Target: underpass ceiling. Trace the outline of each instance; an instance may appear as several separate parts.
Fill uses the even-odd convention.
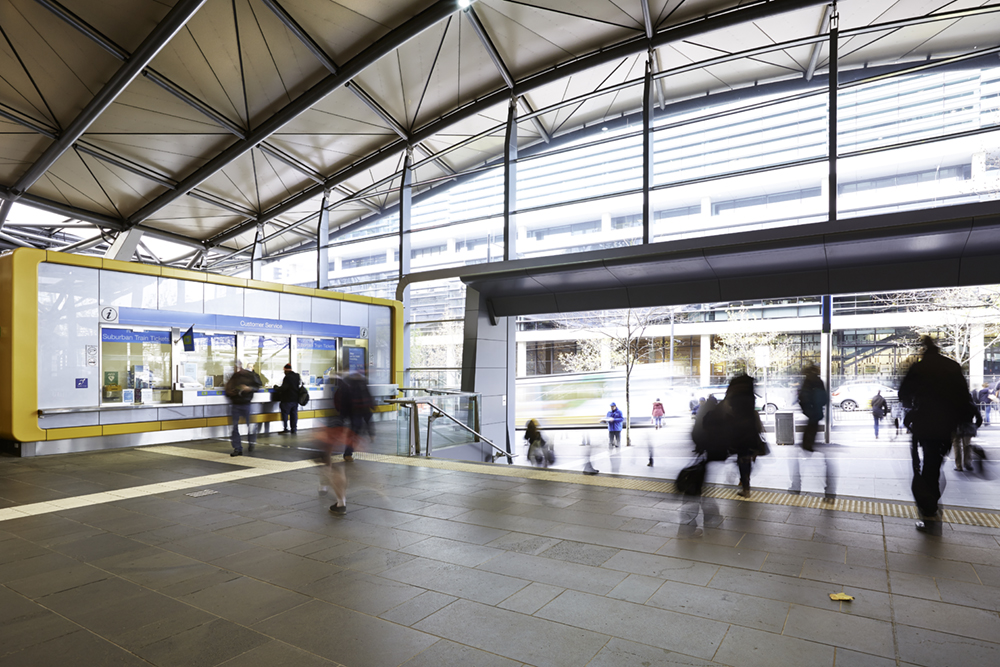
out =
[[[195,247],[207,245],[228,252],[252,244],[257,222],[275,221],[264,230],[269,235],[289,225],[312,235],[323,187],[332,187],[331,230],[394,205],[406,137],[419,133],[414,160],[445,152],[418,168],[416,182],[437,182],[495,159],[502,149],[508,95],[504,77],[473,25],[476,19],[527,105],[538,112],[546,134],[561,135],[638,110],[646,49],[643,0],[479,0],[464,12],[456,1],[406,0],[204,0],[156,50],[142,73],[122,86],[84,125],[82,134],[30,184],[23,177],[75,122],[163,21],[184,4],[134,0],[5,0],[0,11],[0,195],[115,229],[138,224],[147,232]],[[825,4],[816,0],[646,0],[655,41],[656,73],[697,66],[662,78],[659,93],[667,103],[778,79],[803,77],[814,46],[798,45],[723,64],[698,66],[711,58],[825,33]],[[842,51],[853,65],[941,56],[1000,43],[1000,12],[843,38]],[[990,6],[990,2],[933,0],[849,0],[840,6],[842,30],[970,7]],[[303,243],[301,235],[285,233],[267,242],[268,254]],[[522,121],[519,143],[525,147],[545,140],[533,122]],[[14,212],[0,222],[6,233],[16,233],[24,216]],[[595,96],[601,89],[628,82],[638,85]],[[349,195],[374,186],[363,204]],[[819,71],[826,68],[826,47],[820,45]],[[485,132],[479,139],[453,151],[447,149]],[[579,96],[574,104],[551,108]]]

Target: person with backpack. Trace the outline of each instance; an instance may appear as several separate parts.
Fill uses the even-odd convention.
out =
[[[248,437],[248,451],[253,453],[256,441],[256,434],[255,425],[251,423],[252,405],[253,396],[262,384],[256,373],[244,368],[241,361],[237,359],[235,371],[225,385],[225,394],[231,404],[231,443],[233,450],[230,456],[243,456],[243,451],[239,428],[240,418],[247,422]]]
[[[921,465],[914,464],[914,475],[912,489],[915,501],[923,519],[915,524],[918,531],[938,535],[942,532],[938,513],[941,494],[939,483],[940,470],[944,457],[950,448],[953,435],[960,425],[977,417],[960,364],[942,355],[934,339],[924,334],[920,339],[924,349],[923,358],[912,365],[903,380],[899,390],[900,401],[910,409],[907,419],[915,444],[919,445],[923,455]]]
[[[888,412],[886,399],[881,396],[881,390],[879,390],[875,396],[871,400],[871,410],[874,421],[874,434],[876,439],[878,439],[879,433],[879,426],[881,421]]]
[[[280,433],[296,435],[297,431],[299,400],[299,389],[302,384],[301,376],[292,370],[291,363],[284,365],[284,377],[282,383],[276,390],[276,397],[279,402],[283,428]],[[289,421],[291,426],[289,431]]]

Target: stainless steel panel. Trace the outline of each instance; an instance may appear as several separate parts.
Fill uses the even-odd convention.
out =
[[[158,409],[154,408],[136,408],[134,409],[108,410],[99,412],[101,424],[118,424],[152,421],[158,421]]]

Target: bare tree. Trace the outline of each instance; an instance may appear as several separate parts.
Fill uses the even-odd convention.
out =
[[[765,331],[757,332],[746,326],[738,326],[733,331],[716,335],[715,344],[711,351],[711,363],[725,365],[728,374],[745,373],[757,379],[763,371],[784,369],[792,360],[792,346],[787,336]],[[728,322],[746,323],[757,318],[752,318],[745,306],[726,309]]]
[[[887,303],[911,312],[935,313],[934,322],[912,327],[915,334],[938,334],[939,342],[942,349],[964,367],[968,365],[974,348],[973,340],[984,336],[984,348],[989,348],[1000,343],[1000,286],[987,286],[951,288],[894,293],[883,297]]]
[[[586,339],[578,344],[577,354],[560,355],[560,360],[565,366],[579,370],[596,370],[600,368],[601,353],[600,346],[601,340],[610,347],[611,361],[613,366],[625,367],[625,412],[626,446],[631,446],[630,405],[631,376],[635,366],[650,355],[654,348],[653,340],[645,334],[649,326],[669,321],[671,313],[680,308],[657,307],[653,308],[634,308],[612,311],[598,311],[578,314],[559,323],[565,328],[583,329],[599,335],[597,339]]]

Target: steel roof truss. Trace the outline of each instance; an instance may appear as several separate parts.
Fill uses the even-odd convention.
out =
[[[77,116],[57,140],[50,144],[39,158],[20,178],[12,190],[18,194],[27,191],[83,134],[90,126],[114,101],[157,54],[202,6],[206,0],[179,0],[144,40],[139,47]]]

